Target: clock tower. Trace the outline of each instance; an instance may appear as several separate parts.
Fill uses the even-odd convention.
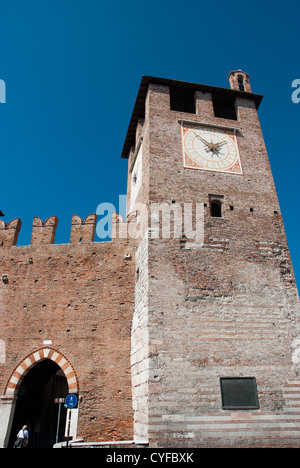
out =
[[[135,304],[132,323],[131,362],[135,440],[149,440],[150,446],[233,447],[267,447],[300,446],[300,367],[299,300],[287,241],[269,161],[258,117],[262,96],[252,92],[248,74],[239,70],[229,73],[230,89],[146,76],[142,78],[121,157],[129,159],[127,210],[127,219],[144,221],[145,228],[138,239],[135,261]],[[191,221],[193,237],[180,227]],[[164,231],[165,221],[170,223],[171,230]],[[197,224],[197,208],[201,222]],[[196,236],[200,226],[201,236]]]

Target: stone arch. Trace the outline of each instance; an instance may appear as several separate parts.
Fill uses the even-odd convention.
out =
[[[61,353],[55,349],[50,347],[43,347],[26,356],[17,366],[12,373],[6,386],[4,394],[6,396],[16,396],[19,387],[24,377],[35,364],[46,359],[50,359],[56,363],[63,371],[67,380],[69,393],[79,393],[79,388],[78,379],[75,370],[69,360]]]

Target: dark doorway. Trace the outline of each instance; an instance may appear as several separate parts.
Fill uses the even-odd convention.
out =
[[[35,365],[24,378],[19,388],[14,418],[10,438],[10,448],[16,439],[16,435],[23,425],[27,424],[29,428],[29,448],[50,448],[55,444],[56,436],[59,404],[54,403],[55,398],[64,398],[68,393],[68,387],[67,380],[63,372],[57,364],[53,360],[46,359]],[[63,441],[66,418],[66,409],[61,404],[61,412],[58,441]]]

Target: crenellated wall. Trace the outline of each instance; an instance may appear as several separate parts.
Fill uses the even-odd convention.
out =
[[[21,227],[21,220],[17,218],[13,220],[8,224],[3,220],[1,218],[0,223],[0,247],[8,248],[12,246],[17,244],[18,237]]]
[[[54,244],[56,231],[58,223],[58,218],[55,216],[51,216],[45,221],[38,217],[34,217],[32,227],[32,232],[30,245],[35,246],[42,244]],[[90,214],[83,220],[77,215],[72,216],[70,243],[72,244],[80,242],[81,243],[93,242],[94,240],[97,218],[96,214]],[[17,244],[18,238],[22,223],[20,219],[16,218],[7,224],[4,220],[0,220],[0,248],[4,247],[8,248]]]
[[[19,218],[7,223],[0,221],[0,339],[5,345],[5,362],[0,362],[0,405],[8,398],[15,397],[22,378],[14,370],[22,367],[22,363],[30,360],[30,356],[40,356],[45,346],[50,347],[55,356],[65,356],[78,379],[80,402],[78,436],[90,441],[109,440],[129,440],[133,438],[133,421],[131,397],[130,354],[130,330],[134,297],[135,267],[135,246],[132,240],[124,238],[103,242],[93,242],[97,220],[95,214],[90,214],[83,221],[77,214],[72,217],[70,244],[55,244],[55,233],[58,222],[57,216],[53,216],[44,221],[37,217],[34,218],[30,245],[16,246],[21,225]],[[11,394],[5,395],[8,387]]]

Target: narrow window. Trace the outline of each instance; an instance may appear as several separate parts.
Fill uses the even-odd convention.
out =
[[[222,217],[222,204],[220,200],[212,200],[210,204],[211,212],[211,217]]]
[[[235,410],[240,410],[259,409],[259,404],[256,381],[255,377],[247,377],[237,378],[229,377],[227,378],[220,378],[221,393],[222,399],[222,409]]]
[[[240,91],[245,91],[244,83],[244,79],[242,75],[238,75],[238,83]]]

